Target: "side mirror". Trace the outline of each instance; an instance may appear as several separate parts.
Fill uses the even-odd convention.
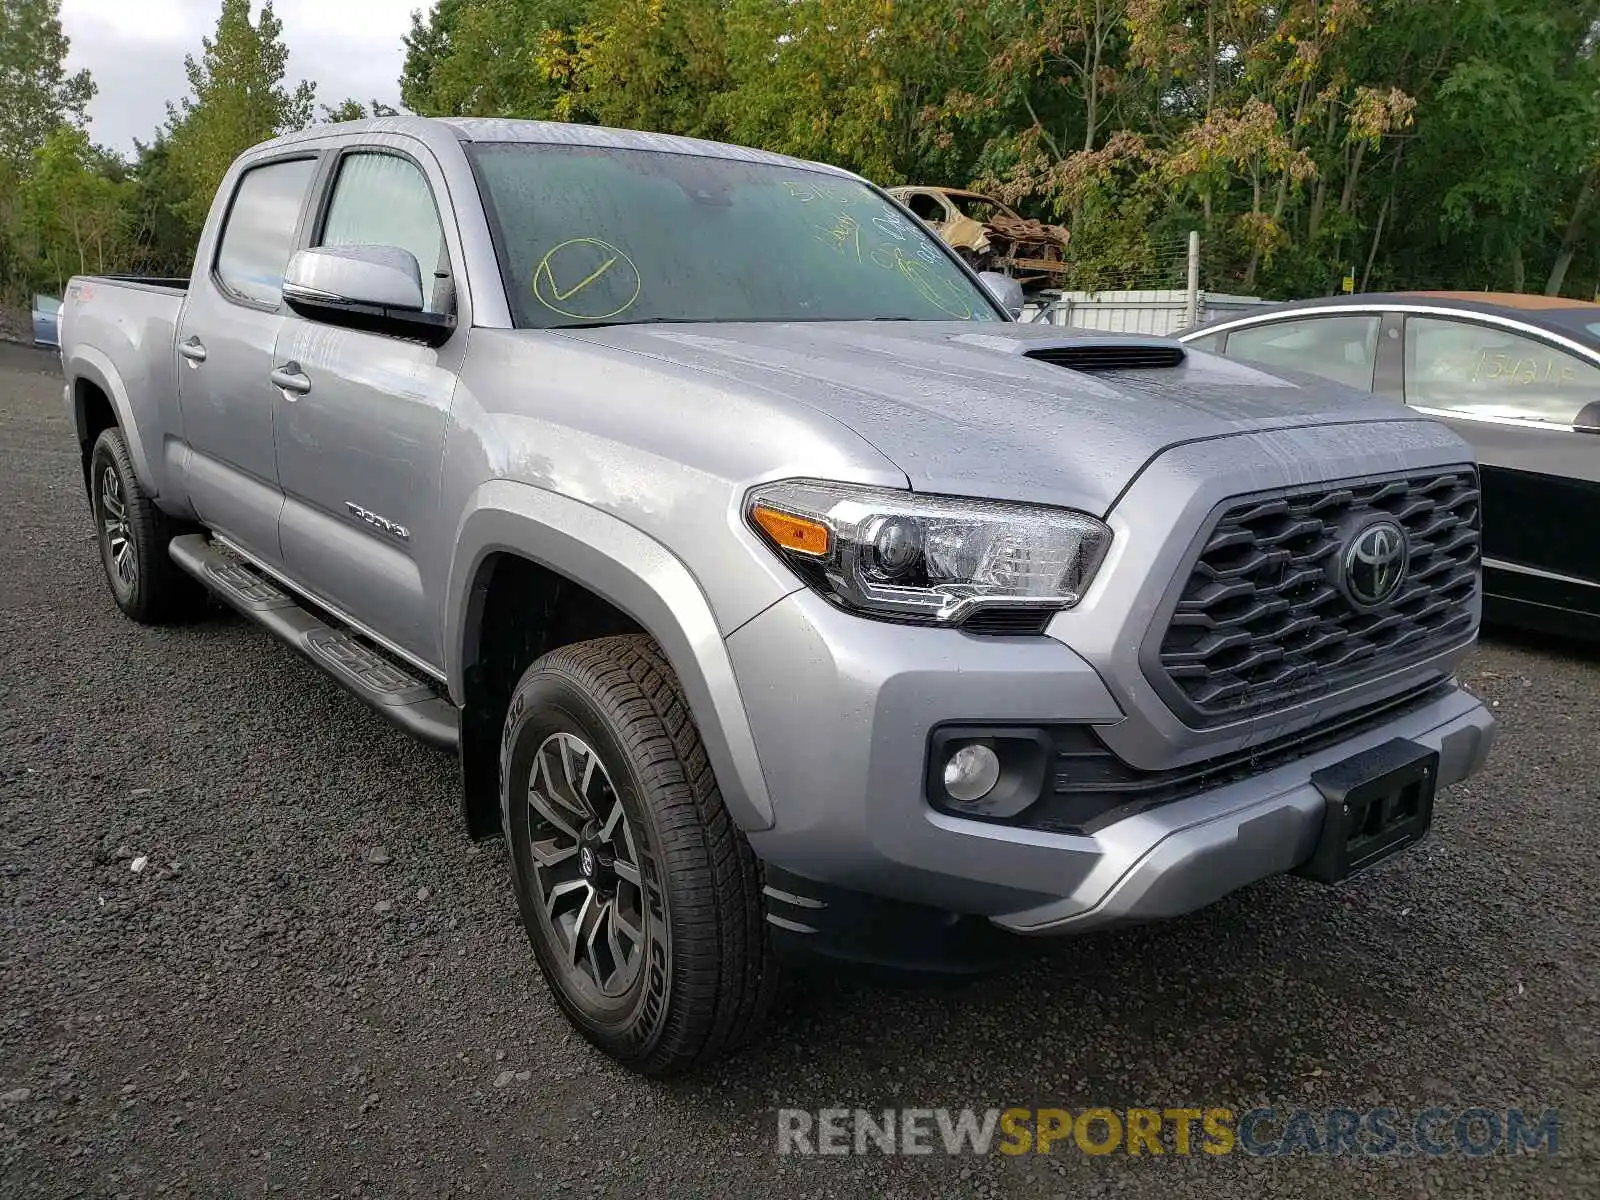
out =
[[[991,294],[1014,319],[1019,318],[1024,310],[1024,295],[1021,285],[1012,277],[992,271],[984,271],[979,274],[979,279]]]
[[[287,267],[282,293],[286,304],[294,311],[311,320],[395,336],[416,338],[436,347],[448,339],[455,327],[453,315],[425,312],[419,264],[412,253],[394,246],[363,245],[307,249],[296,253]]]

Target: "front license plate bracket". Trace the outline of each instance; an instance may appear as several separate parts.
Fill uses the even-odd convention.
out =
[[[1295,872],[1323,883],[1336,883],[1420,841],[1431,824],[1438,774],[1439,753],[1409,740],[1397,738],[1311,774],[1311,781],[1325,799],[1323,822],[1315,850]]]

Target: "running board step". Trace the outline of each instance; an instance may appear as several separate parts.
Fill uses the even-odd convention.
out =
[[[457,751],[460,735],[459,710],[428,681],[421,679],[344,628],[332,625],[306,607],[269,577],[217,547],[204,534],[186,534],[171,539],[169,553],[174,562],[219,598],[292,647],[392,723],[423,742],[448,751]]]

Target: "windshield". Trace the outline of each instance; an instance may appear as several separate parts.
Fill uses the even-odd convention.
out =
[[[641,150],[491,142],[470,147],[483,189],[517,323],[524,328],[563,328],[589,324],[661,321],[1001,320],[997,310],[936,242],[872,189],[849,178],[787,166]]]

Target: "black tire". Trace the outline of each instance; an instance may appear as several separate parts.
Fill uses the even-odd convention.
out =
[[[519,909],[544,977],[562,1010],[584,1037],[628,1068],[653,1077],[686,1071],[745,1043],[759,1031],[773,1004],[778,976],[765,926],[760,865],[727,812],[678,680],[657,645],[645,636],[618,636],[566,646],[533,662],[516,686],[505,723],[501,759],[502,805]],[[589,750],[598,766],[566,771],[585,775],[586,785],[568,792],[560,784],[560,756],[581,764]],[[572,905],[590,912],[589,950],[568,953],[584,918]],[[585,834],[568,839],[578,819],[557,793],[591,811]],[[641,921],[637,958],[630,958],[629,922]],[[594,850],[586,865],[581,851],[567,857],[568,843]],[[608,816],[618,833],[602,843]],[[564,879],[568,871],[582,881],[577,889]],[[557,901],[545,898],[565,886],[569,891]],[[554,808],[564,820],[555,823],[544,814]]]
[[[166,624],[192,619],[204,611],[205,591],[168,557],[169,540],[188,529],[158,509],[143,490],[134,471],[123,434],[115,427],[102,431],[92,450],[90,460],[90,497],[101,560],[113,598],[125,615],[142,624]]]

